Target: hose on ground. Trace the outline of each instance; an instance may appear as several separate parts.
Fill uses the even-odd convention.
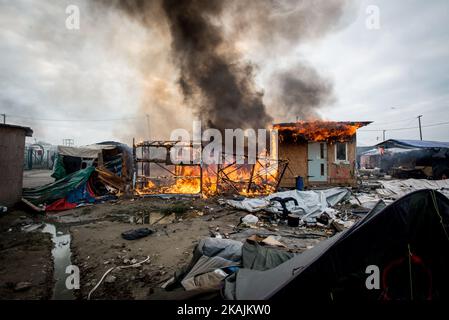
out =
[[[100,280],[89,293],[87,299],[88,300],[90,300],[91,296],[100,285],[108,274],[113,271],[113,270],[118,269],[118,270],[123,269],[140,266],[142,264],[148,261],[150,258],[148,255],[147,258],[144,260],[140,262],[130,265],[126,265],[113,267],[107,270],[103,275]]]

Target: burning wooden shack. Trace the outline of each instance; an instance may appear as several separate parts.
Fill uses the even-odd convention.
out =
[[[246,196],[264,195],[277,191],[282,177],[288,165],[288,161],[272,157],[268,152],[258,154],[255,159],[255,163],[248,161],[248,156],[234,153],[220,153],[224,163],[216,164],[204,164],[198,155],[203,153],[204,147],[203,143],[188,142],[183,144],[178,141],[142,141],[144,142],[133,143],[134,165],[135,172],[134,189],[139,195],[164,194],[183,194],[208,196],[227,193],[240,194]],[[180,147],[186,151],[196,160],[186,163],[173,162],[171,156],[172,151]]]
[[[280,187],[295,187],[299,176],[306,186],[333,185],[351,186],[356,184],[356,133],[358,129],[371,123],[372,122],[343,122],[321,121],[301,121],[294,123],[282,123],[274,125],[274,129],[278,130],[279,140],[278,146],[279,150],[279,158],[288,160],[289,166],[280,183]]]

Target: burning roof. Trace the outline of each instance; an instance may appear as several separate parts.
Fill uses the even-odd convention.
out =
[[[303,141],[314,141],[318,142],[327,141],[349,141],[356,133],[357,129],[358,129],[371,123],[372,122],[345,122],[325,121],[318,120],[314,121],[301,121],[293,123],[286,123],[274,124],[273,129],[279,130],[280,141],[292,141],[296,142]]]

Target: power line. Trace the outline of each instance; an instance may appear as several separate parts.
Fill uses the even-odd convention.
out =
[[[423,128],[428,127],[432,127],[436,126],[449,124],[449,122],[444,122],[440,123],[437,123],[429,125],[422,126]]]
[[[383,132],[384,130],[387,131],[399,131],[404,130],[419,129],[419,126],[414,126],[416,127],[395,128],[389,129],[375,129],[371,130],[367,129],[361,129],[357,131],[361,132]],[[436,123],[427,125],[423,125],[422,128],[433,127],[438,126],[445,125],[449,124],[449,122],[443,122],[439,123]]]
[[[52,119],[38,118],[26,117],[22,116],[10,115],[6,115],[11,118],[16,118],[25,120],[36,121],[41,121],[62,122],[106,122],[121,121],[136,120],[140,120],[140,118],[135,117],[125,118],[105,119]]]
[[[384,122],[380,122],[374,121],[372,125],[370,126],[382,126],[397,123],[403,122],[416,119],[416,117],[412,117],[414,118],[407,118],[399,120]]]

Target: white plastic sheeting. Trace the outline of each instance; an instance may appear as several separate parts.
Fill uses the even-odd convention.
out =
[[[408,179],[406,180],[399,180],[379,181],[383,188],[377,189],[376,192],[382,197],[390,197],[396,199],[401,197],[411,192],[424,189],[430,189],[439,191],[448,197],[449,197],[449,180],[436,180],[414,179]]]
[[[106,145],[92,144],[94,145],[89,145],[81,147],[58,146],[57,148],[58,154],[66,156],[68,156],[86,158],[90,158],[94,159],[97,158],[99,153],[103,150],[110,150],[116,148],[116,146],[114,145]]]
[[[263,198],[246,198],[242,201],[230,200],[226,201],[227,204],[235,208],[251,212],[256,212],[262,210],[274,213],[281,213],[283,209],[280,203],[276,201],[272,201],[272,199],[278,197],[283,199],[292,198],[296,200],[298,204],[297,205],[292,201],[286,202],[286,208],[292,213],[300,215],[303,220],[307,218],[314,218],[325,212],[326,209],[335,205],[349,195],[350,191],[345,188],[332,188],[324,190],[304,191],[293,190],[275,193]]]
[[[356,195],[358,199],[351,198],[350,202],[353,204],[361,204],[361,206],[368,209],[372,209],[376,205],[379,200],[386,199],[391,199],[396,200],[407,194],[418,190],[427,189],[437,190],[449,198],[449,180],[436,180],[414,179],[409,179],[405,180],[381,180],[377,181],[383,186],[370,193],[361,193]]]

